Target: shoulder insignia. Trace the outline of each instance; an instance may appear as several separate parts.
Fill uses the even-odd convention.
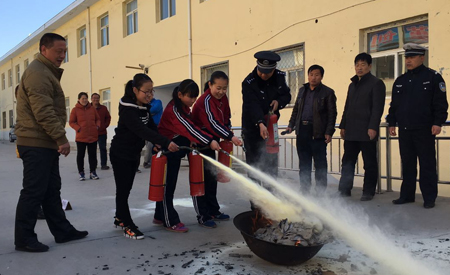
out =
[[[439,87],[442,92],[446,92],[446,87],[445,82],[440,82],[439,85]]]
[[[277,73],[281,75],[285,75],[287,74],[283,71],[278,71]]]
[[[255,78],[249,78],[251,79],[247,79],[248,84],[251,84],[252,80],[253,82]]]

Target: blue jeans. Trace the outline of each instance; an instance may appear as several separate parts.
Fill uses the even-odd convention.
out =
[[[65,237],[74,228],[66,218],[64,211],[62,207],[60,192],[61,186],[61,180],[59,170],[59,153],[53,149],[23,146],[17,146],[21,158],[23,162],[23,188],[20,193],[16,211],[15,228],[15,246],[24,246],[32,244],[38,241],[37,236],[34,230],[37,219],[37,215],[41,204],[45,215],[48,226],[55,239],[60,239]]]
[[[99,135],[98,138],[98,145],[100,152],[100,159],[101,165],[102,167],[107,165],[107,151],[106,147],[107,143],[107,134],[103,134],[105,135]]]

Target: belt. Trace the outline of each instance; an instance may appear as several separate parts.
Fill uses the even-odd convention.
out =
[[[314,123],[311,121],[301,121],[301,124],[304,125],[311,125]]]

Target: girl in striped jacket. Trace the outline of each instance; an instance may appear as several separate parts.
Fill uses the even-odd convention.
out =
[[[212,150],[220,150],[217,140],[216,142],[211,135],[203,131],[192,122],[190,108],[194,103],[199,93],[199,87],[192,79],[185,79],[173,90],[172,99],[165,108],[158,129],[159,133],[168,138],[180,146],[190,146],[195,143],[199,146],[209,145]],[[164,225],[165,229],[175,232],[187,232],[188,228],[181,222],[177,212],[174,208],[173,201],[181,160],[190,151],[186,150],[180,150],[177,152],[167,154],[167,175],[163,201],[156,203],[154,219],[154,223]]]

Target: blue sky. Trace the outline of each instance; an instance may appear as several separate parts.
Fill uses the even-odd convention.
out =
[[[0,0],[0,19],[1,23],[0,34],[1,39],[0,46],[0,57],[18,44],[28,36],[60,12],[76,0],[16,0],[12,1],[6,0]]]

